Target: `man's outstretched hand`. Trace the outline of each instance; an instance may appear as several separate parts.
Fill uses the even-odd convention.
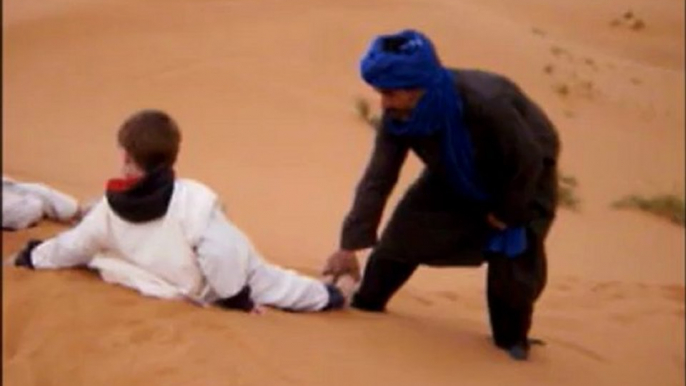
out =
[[[359,264],[355,252],[346,250],[339,250],[331,255],[327,260],[322,273],[325,276],[333,276],[334,283],[341,275],[350,275],[355,281],[359,281],[361,277]]]

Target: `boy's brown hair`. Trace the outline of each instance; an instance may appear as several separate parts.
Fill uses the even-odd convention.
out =
[[[165,112],[158,110],[142,110],[129,117],[118,130],[118,143],[141,169],[148,172],[159,167],[172,167],[175,163],[178,155],[181,139],[180,131],[175,121]]]

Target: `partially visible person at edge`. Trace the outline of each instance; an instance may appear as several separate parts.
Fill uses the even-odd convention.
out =
[[[3,174],[2,179],[2,231],[15,231],[24,229],[34,226],[40,221],[45,218],[64,223],[73,223],[78,221],[86,209],[85,206],[80,206],[77,200],[69,195],[43,183],[19,181]]]
[[[87,266],[98,271],[104,280],[134,289],[145,295],[167,299],[189,300],[200,305],[212,305],[261,314],[264,305],[294,311],[322,311],[343,308],[346,303],[345,291],[330,284],[282,268],[264,260],[247,236],[225,216],[216,193],[200,182],[177,177],[173,169],[179,152],[181,133],[175,121],[165,112],[157,110],[143,110],[129,117],[120,128],[117,135],[121,153],[121,175],[108,181],[105,196],[89,211],[78,225],[48,240],[31,240],[18,254],[15,265],[33,269],[51,269]]]
[[[419,31],[407,30],[376,38],[361,61],[361,77],[380,94],[383,115],[376,134],[375,145],[365,172],[357,187],[353,205],[343,224],[339,250],[327,259],[323,272],[329,275],[352,274],[360,278],[356,251],[372,247],[359,288],[353,296],[352,307],[366,311],[383,312],[391,298],[419,266],[477,266],[487,261],[487,297],[492,335],[495,345],[519,360],[528,359],[531,344],[541,341],[529,339],[535,302],[546,285],[546,256],[544,243],[555,216],[557,201],[557,163],[560,144],[555,128],[541,108],[514,83],[503,76],[485,71],[445,68],[441,62],[431,41]],[[381,237],[377,240],[377,229],[388,197],[397,181],[402,166],[410,149],[422,160],[426,167],[398,204]]]

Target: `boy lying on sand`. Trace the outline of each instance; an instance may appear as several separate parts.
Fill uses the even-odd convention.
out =
[[[2,180],[2,230],[14,231],[31,227],[44,218],[48,218],[60,222],[69,222],[77,220],[80,214],[80,210],[77,200],[70,196],[41,183],[21,182],[3,175]]]
[[[214,304],[227,308],[257,313],[262,305],[293,311],[321,311],[343,308],[355,282],[348,276],[337,281],[343,289],[271,264],[263,260],[248,238],[224,215],[216,194],[206,186],[194,180],[176,178],[173,168],[179,149],[181,134],[175,121],[162,111],[145,110],[135,114],[125,121],[118,133],[118,142],[123,155],[122,177],[108,180],[105,197],[95,205],[77,226],[47,241],[31,240],[16,257],[15,265],[36,269],[53,269],[86,265],[99,271],[104,280],[132,288],[145,295],[168,299],[185,299],[204,305]]]

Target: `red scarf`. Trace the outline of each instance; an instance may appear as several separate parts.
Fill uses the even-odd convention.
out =
[[[141,177],[128,177],[124,178],[113,178],[107,181],[106,186],[106,190],[108,191],[121,192],[125,191],[129,189],[139,181],[140,181]]]

